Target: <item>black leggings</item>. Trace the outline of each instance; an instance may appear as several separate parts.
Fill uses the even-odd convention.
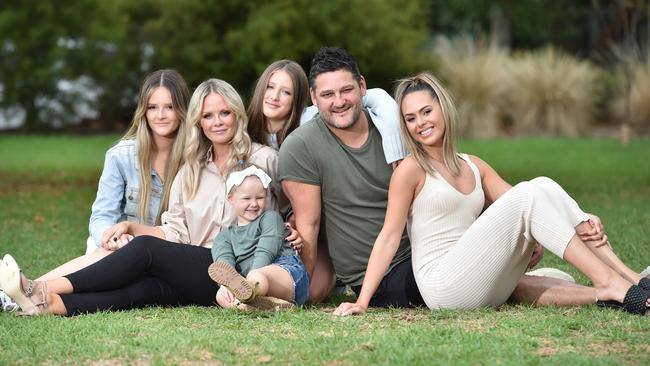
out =
[[[210,306],[215,304],[215,297],[219,285],[209,278],[207,268],[213,262],[210,249],[198,246],[174,243],[150,236],[141,236],[135,238],[128,244],[111,255],[84,269],[65,276],[72,284],[74,293],[60,295],[66,308],[68,315],[106,310],[122,310],[150,306],[170,306],[195,305]]]
[[[368,304],[372,307],[398,307],[403,308],[416,307],[426,305],[421,295],[414,277],[411,258],[410,257],[395,266],[389,273],[385,275],[375,293]],[[351,287],[358,297],[361,290],[361,285]]]

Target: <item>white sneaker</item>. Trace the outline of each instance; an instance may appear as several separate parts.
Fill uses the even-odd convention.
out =
[[[0,289],[0,304],[2,308],[2,311],[8,312],[12,312],[17,310],[19,307],[4,291]]]
[[[640,273],[640,276],[643,277],[650,278],[650,266],[648,266],[645,270]]]
[[[563,280],[574,283],[576,282],[574,278],[569,274],[565,272],[555,268],[540,268],[535,270],[525,273],[526,275],[548,277]]]
[[[89,236],[87,240],[87,246],[85,254],[87,255],[92,254],[96,249],[97,251],[98,247],[95,242],[95,241],[92,236]]]

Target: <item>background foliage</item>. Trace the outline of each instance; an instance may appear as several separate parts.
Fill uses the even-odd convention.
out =
[[[371,85],[390,86],[390,81],[412,70],[425,66],[422,54],[418,52],[426,37],[426,7],[418,0],[411,0],[401,3],[386,0],[341,2],[284,1],[192,0],[161,1],[157,0],[100,2],[91,0],[75,1],[42,0],[37,2],[10,1],[0,4],[0,82],[4,87],[0,102],[3,107],[21,106],[26,110],[25,129],[30,130],[78,122],[79,116],[72,110],[79,99],[74,96],[66,98],[59,86],[60,80],[77,80],[82,77],[90,78],[92,86],[100,90],[98,98],[89,102],[99,111],[97,118],[106,126],[119,122],[128,123],[140,81],[146,73],[158,68],[173,67],[180,71],[192,87],[208,77],[222,78],[230,82],[246,97],[256,78],[269,63],[279,58],[292,58],[307,68],[314,52],[324,45],[346,46],[353,52]],[[53,121],[52,111],[59,109],[57,121]],[[60,108],[50,105],[55,99]]]
[[[0,3],[0,119],[24,118],[23,130],[29,131],[60,127],[81,122],[96,129],[121,129],[128,123],[136,102],[137,88],[144,75],[159,67],[177,68],[192,86],[211,76],[231,81],[246,100],[258,74],[272,61],[282,58],[294,59],[307,69],[312,55],[324,45],[347,47],[355,56],[370,85],[392,89],[394,79],[426,69],[438,72],[439,61],[431,50],[436,36],[464,34],[489,38],[492,44],[507,49],[526,49],[554,46],[571,55],[589,58],[609,68],[616,60],[610,57],[609,46],[621,42],[627,47],[644,48],[648,38],[648,0],[588,1],[559,0],[555,1],[471,0],[446,1],[432,0],[361,0],[316,2],[307,0],[143,0],[139,1],[57,0],[24,1],[5,0]],[[611,91],[625,97],[632,88],[628,86]]]

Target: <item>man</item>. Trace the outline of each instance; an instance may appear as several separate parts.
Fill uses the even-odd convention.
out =
[[[385,162],[380,135],[361,105],[361,99],[365,95],[366,85],[352,56],[342,48],[322,48],[314,58],[309,75],[311,100],[320,112],[310,123],[300,127],[285,140],[280,151],[280,177],[284,190],[292,203],[297,227],[303,238],[303,258],[313,280],[310,289],[312,301],[318,301],[324,298],[332,287],[334,270],[341,280],[358,292],[360,288],[374,241],[383,224],[387,202],[387,195],[392,168]],[[382,283],[373,300],[372,306],[413,306],[424,304],[412,274],[408,236],[404,232],[400,246]]]
[[[333,285],[334,273],[358,295],[375,239],[382,227],[387,206],[387,197],[392,168],[385,163],[380,136],[366,112],[361,108],[361,100],[367,88],[353,57],[342,48],[323,48],[314,56],[309,74],[311,100],[320,112],[311,121],[295,130],[284,142],[280,150],[279,173],[283,188],[292,203],[297,230],[301,233],[304,245],[302,257],[311,276],[310,297],[313,303],[326,297]],[[413,276],[408,238],[405,231],[398,249],[377,291],[370,302],[370,306],[385,306],[406,307],[424,305]],[[541,298],[549,288],[558,287],[557,295],[572,293],[574,302],[576,291],[584,291],[586,299],[593,300],[592,293],[575,287],[562,287],[566,282],[526,276],[516,291],[515,298],[527,302],[558,303],[554,297]],[[541,251],[536,251],[531,266],[541,259]]]

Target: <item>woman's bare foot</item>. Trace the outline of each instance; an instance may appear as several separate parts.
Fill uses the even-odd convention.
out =
[[[623,303],[626,296],[631,287],[636,285],[629,282],[621,277],[615,276],[609,284],[601,287],[597,286],[596,289],[596,294],[599,300],[606,301],[611,300]],[[650,308],[650,298],[647,298],[645,304],[646,308]]]

